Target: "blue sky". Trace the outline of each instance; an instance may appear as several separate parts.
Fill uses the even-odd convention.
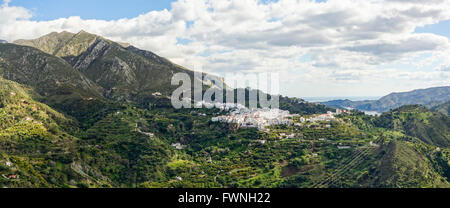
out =
[[[157,10],[170,9],[171,3],[174,0],[76,0],[72,1],[66,0],[12,0],[9,5],[12,6],[20,6],[29,9],[33,12],[33,20],[41,21],[42,20],[50,20],[72,16],[79,16],[85,19],[95,19],[112,20],[122,18],[132,18],[150,11]]]
[[[445,36],[448,38],[450,38],[450,20],[446,20],[448,21],[442,21],[437,24],[429,25],[423,26],[425,27],[416,28],[416,33],[434,33],[440,35]]]

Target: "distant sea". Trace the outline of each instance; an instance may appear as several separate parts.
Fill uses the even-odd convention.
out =
[[[345,100],[347,99],[353,101],[373,100],[377,100],[381,98],[381,96],[351,96],[347,97],[303,97],[301,98],[309,102],[325,102],[335,100]]]

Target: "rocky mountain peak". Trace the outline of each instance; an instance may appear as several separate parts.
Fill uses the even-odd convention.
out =
[[[58,56],[59,57],[77,56],[86,51],[97,39],[102,37],[85,32],[83,30],[75,34],[70,32],[65,31],[59,32],[53,32],[36,39],[28,40],[18,40],[14,41],[15,44],[34,47],[39,49],[49,54]]]
[[[196,80],[192,71],[172,63],[167,59],[163,58],[152,52],[139,49],[128,44],[118,43],[88,32],[82,30],[75,34],[65,31],[57,33],[55,32],[33,40],[19,40],[15,42],[16,44],[34,47],[51,55],[61,58],[75,70],[81,73],[88,79],[102,88],[105,97],[120,100],[135,101],[139,103],[146,103],[153,98],[152,93],[159,92],[167,96],[178,87],[171,85],[171,77],[178,72],[184,72],[191,76],[194,82],[201,82],[201,80]],[[210,86],[207,82],[202,84]]]

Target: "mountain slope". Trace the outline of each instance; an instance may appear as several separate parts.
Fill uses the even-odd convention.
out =
[[[367,111],[372,111],[385,112],[399,107],[405,105],[409,105],[416,104],[423,105],[427,107],[430,107],[441,104],[450,100],[450,86],[443,87],[439,87],[423,89],[416,90],[408,92],[398,93],[392,93],[379,99],[375,101],[360,101],[340,100],[336,100],[322,103],[328,106],[335,107],[344,108],[348,107],[353,108],[360,110]]]
[[[132,46],[124,47],[124,44],[114,42],[99,36],[82,31],[76,34],[66,32],[56,33],[52,33],[34,40],[19,40],[14,42],[17,44],[31,46],[64,59],[74,68],[104,89],[104,96],[115,100],[130,101],[147,104],[152,100],[159,97],[168,97],[179,86],[171,86],[171,79],[173,75],[180,72],[187,73],[194,82],[200,82],[194,78],[194,72],[172,63],[166,59],[158,56],[151,52],[138,49]],[[158,94],[161,93],[161,96],[153,96],[154,93]],[[204,86],[211,86],[205,83]]]
[[[387,96],[380,98],[375,104],[375,106],[372,106],[372,109],[377,109],[381,110],[392,109],[405,105],[416,104],[427,106],[429,106],[449,101],[450,99],[450,85],[445,87],[439,87],[423,89],[415,90],[410,92],[398,93],[393,93]]]
[[[17,82],[32,87],[40,96],[40,101],[57,108],[71,115],[78,117],[82,117],[95,111],[102,108],[105,103],[103,96],[103,88],[99,86],[74,68],[62,59],[43,52],[37,49],[31,47],[12,44],[0,44],[0,74],[3,78]]]
[[[75,91],[81,96],[98,96],[102,94],[102,89],[88,79],[81,73],[74,69],[62,59],[49,55],[31,47],[26,47],[13,44],[2,44],[0,47],[0,72],[4,78],[34,87],[38,93],[48,96],[56,95],[58,94],[57,89],[72,89],[74,93]]]
[[[78,183],[90,184],[92,186],[99,186],[99,183],[77,173],[71,167],[73,162],[77,160],[77,144],[79,139],[70,135],[79,131],[77,122],[71,118],[69,118],[46,105],[36,101],[33,97],[40,97],[31,88],[0,78],[0,187],[76,187]],[[11,178],[15,175],[18,178]]]
[[[448,116],[450,115],[450,101],[448,102],[434,107],[431,109],[439,112]]]
[[[450,147],[450,118],[447,116],[440,113],[429,110],[424,107],[416,105],[404,106],[402,107],[383,114],[375,120],[377,126],[389,129],[406,132],[407,135],[419,138],[426,143],[443,147]]]
[[[77,122],[66,117],[62,114],[41,103],[34,100],[33,97],[36,97],[32,89],[23,86],[17,83],[0,78],[0,136],[2,143],[0,147],[3,151],[13,153],[27,153],[32,154],[39,152],[43,154],[49,151],[67,151],[68,147],[73,146],[73,136],[58,137],[65,131],[72,132],[77,132]],[[53,149],[59,147],[64,149],[57,150]],[[33,150],[26,147],[33,147]]]
[[[379,165],[377,168],[376,179],[372,183],[378,187],[401,188],[415,188],[419,187],[423,188],[430,187],[442,187],[440,188],[450,187],[449,179],[446,175],[449,167],[448,164],[436,164],[436,161],[442,160],[442,159],[448,163],[449,158],[443,158],[443,154],[435,150],[429,150],[423,149],[423,146],[403,141],[392,141],[384,147],[385,153],[381,158]],[[442,171],[443,167],[445,170]]]

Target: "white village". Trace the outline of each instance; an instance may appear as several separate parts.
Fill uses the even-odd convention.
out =
[[[328,122],[336,120],[335,116],[347,112],[346,110],[337,109],[336,112],[330,112],[330,111],[325,114],[317,115],[313,117],[307,118],[301,117],[297,114],[292,114],[288,111],[278,109],[260,108],[249,109],[244,106],[240,104],[226,104],[209,104],[214,105],[222,110],[230,111],[227,115],[224,115],[211,118],[212,122],[217,122],[237,124],[242,128],[257,128],[263,131],[269,126],[278,125],[294,125],[293,117],[300,117],[300,123],[295,123],[295,125],[301,125],[301,123],[310,122],[319,122],[324,121]]]

